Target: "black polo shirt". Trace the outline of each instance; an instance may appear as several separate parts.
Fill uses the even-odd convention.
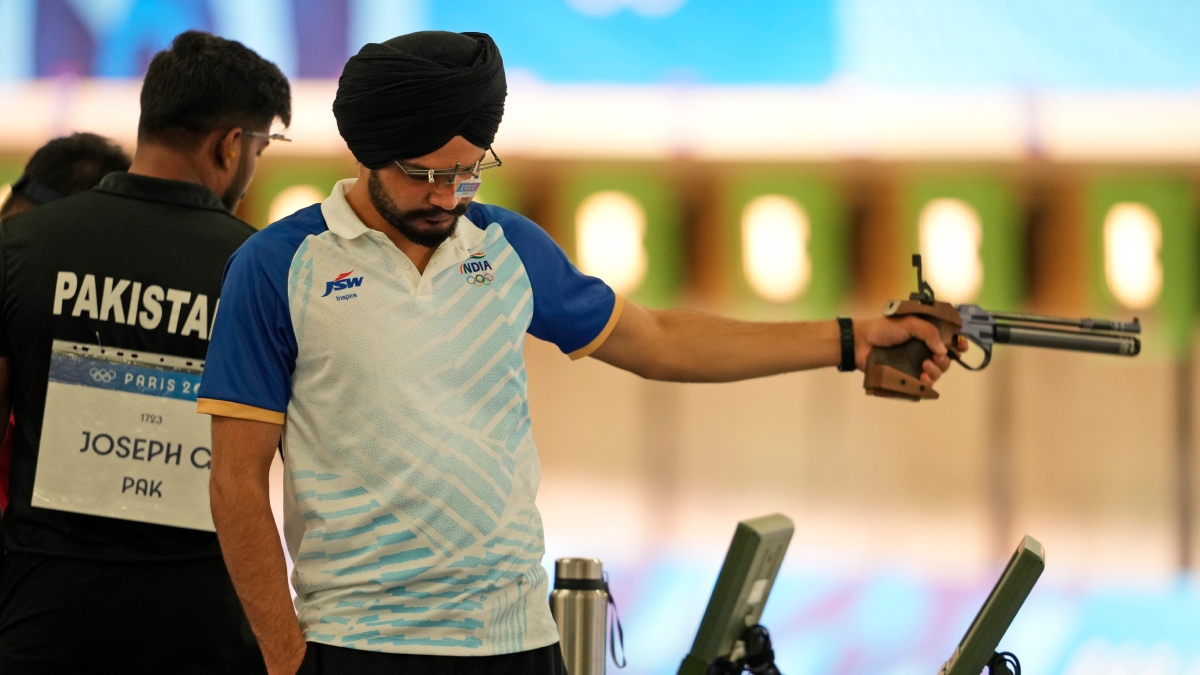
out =
[[[203,360],[208,346],[207,329],[180,330],[184,317],[200,316],[181,299],[186,292],[191,304],[204,299],[209,325],[216,312],[224,265],[230,256],[255,230],[229,213],[214,193],[201,185],[112,172],[94,189],[4,220],[0,225],[0,355],[10,359],[9,392],[17,422],[10,473],[11,504],[2,521],[4,547],[9,551],[102,560],[164,560],[219,556],[216,535],[210,532],[94,516],[31,506],[47,393],[52,343],[57,340]],[[158,321],[117,320],[133,307],[135,290],[153,287],[176,292],[174,306],[161,300]],[[100,311],[63,311],[59,273],[73,274],[79,285],[93,284]]]

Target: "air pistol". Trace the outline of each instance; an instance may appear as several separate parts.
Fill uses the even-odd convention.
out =
[[[906,300],[892,300],[884,307],[883,314],[890,317],[915,316],[934,324],[952,357],[970,371],[982,370],[990,363],[994,344],[1007,344],[1134,357],[1139,353],[1141,325],[1135,317],[1131,323],[1101,319],[1073,319],[1018,313],[992,312],[972,304],[953,305],[936,300],[933,289],[923,277],[921,255],[913,255],[913,264],[916,269],[918,290]],[[902,344],[885,348],[873,347],[868,355],[864,385],[867,394],[915,401],[939,398],[932,386],[921,381],[922,363],[932,357],[932,351],[923,340],[914,338]],[[960,335],[983,351],[982,361],[974,365],[964,362],[954,349]]]

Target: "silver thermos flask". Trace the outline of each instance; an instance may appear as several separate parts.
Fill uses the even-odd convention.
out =
[[[550,596],[550,607],[559,632],[564,661],[569,675],[604,675],[606,665],[605,639],[606,635],[608,597],[601,561],[593,558],[561,558],[556,560],[554,588]]]

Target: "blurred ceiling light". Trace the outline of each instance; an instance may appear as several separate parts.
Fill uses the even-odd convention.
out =
[[[603,191],[591,195],[582,201],[576,213],[576,233],[580,268],[584,273],[599,277],[619,293],[625,294],[636,290],[644,279],[647,268],[647,257],[644,245],[646,222],[645,214],[640,204],[628,194],[616,191]]]
[[[290,186],[282,191],[274,198],[269,208],[268,222],[273,223],[311,205],[322,202],[326,195],[317,187],[305,184]]]
[[[806,288],[811,276],[811,263],[807,249],[810,227],[806,212],[793,200],[783,195],[762,195],[751,200],[743,210],[741,227],[742,241],[743,273],[752,290],[763,299],[778,303],[790,302],[800,296]]]
[[[1113,205],[1105,218],[1104,229],[1105,255],[1105,273],[1108,287],[1118,301],[1129,309],[1143,309],[1151,307],[1157,300],[1162,289],[1163,273],[1159,255],[1162,244],[1161,224],[1155,213],[1144,204],[1128,202]]]
[[[964,303],[973,300],[981,288],[984,272],[980,252],[982,240],[982,225],[978,214],[973,207],[959,199],[941,198],[930,201],[922,210],[919,217],[919,244],[923,258],[925,279],[930,283],[938,299],[952,303]]]

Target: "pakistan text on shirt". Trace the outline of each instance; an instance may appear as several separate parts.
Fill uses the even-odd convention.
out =
[[[78,317],[86,313],[90,319],[113,322],[132,326],[138,323],[146,330],[153,330],[161,325],[163,317],[162,301],[170,302],[170,311],[166,327],[168,333],[186,336],[195,333],[200,340],[208,340],[219,303],[219,297],[214,301],[211,321],[209,316],[207,295],[173,288],[164,289],[158,285],[123,279],[103,278],[103,293],[99,293],[95,274],[84,274],[81,283],[78,274],[68,271],[58,271],[53,302],[53,315],[61,315],[66,301],[75,299],[70,315]],[[192,303],[180,331],[179,322],[183,305]],[[132,284],[129,301],[122,299]]]

